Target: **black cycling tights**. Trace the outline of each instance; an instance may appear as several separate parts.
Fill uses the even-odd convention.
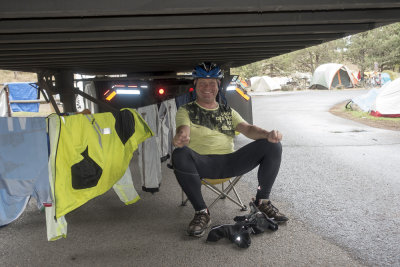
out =
[[[282,149],[281,143],[271,143],[264,139],[260,139],[246,145],[233,153],[222,155],[200,155],[187,147],[177,148],[173,151],[172,160],[175,174],[180,185],[195,209],[197,211],[207,208],[201,193],[201,182],[200,178],[218,179],[232,177],[245,174],[259,165],[258,174],[258,183],[259,185],[256,196],[256,202],[260,199],[268,199],[276,177],[280,168]]]

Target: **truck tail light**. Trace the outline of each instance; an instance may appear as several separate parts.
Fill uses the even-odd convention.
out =
[[[107,102],[108,101],[110,101],[117,95],[116,91],[112,90],[106,97]]]

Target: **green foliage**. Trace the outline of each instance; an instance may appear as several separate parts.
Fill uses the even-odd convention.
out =
[[[400,23],[396,23],[365,32],[328,42],[276,57],[264,60],[237,68],[232,69],[232,74],[238,74],[246,78],[263,75],[271,75],[269,76],[284,75],[296,71],[313,73],[319,65],[327,63],[343,63],[350,62],[357,65],[362,72],[374,70],[374,62],[377,62],[380,70],[386,70],[399,71],[400,61]]]
[[[347,47],[346,56],[356,64],[359,66],[362,71],[367,70],[374,70],[374,62],[377,62],[380,70],[387,69],[394,70],[396,65],[400,63],[400,23],[396,23],[358,34],[349,37]]]
[[[243,78],[249,78],[251,77],[263,75],[262,68],[262,61],[260,61],[254,63],[242,66],[243,67],[233,68],[231,70],[231,74],[240,76]]]
[[[294,52],[295,56],[294,60],[295,68],[301,71],[305,72],[309,72],[313,73],[318,66],[322,64],[335,62],[337,63],[343,61],[343,53],[344,43],[342,39],[338,39],[340,40],[336,40],[307,48],[296,52]]]

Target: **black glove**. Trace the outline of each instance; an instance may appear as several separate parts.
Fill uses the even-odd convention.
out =
[[[242,248],[247,248],[251,245],[250,233],[257,234],[263,233],[267,230],[271,230],[274,231],[278,230],[278,224],[267,216],[265,213],[260,212],[254,203],[250,201],[251,212],[244,216],[237,216],[233,219],[237,224],[225,225],[219,225],[212,227],[208,235],[207,240],[211,242],[215,242],[225,237],[237,245]]]
[[[260,212],[253,202],[250,202],[249,205],[252,211],[248,214],[243,216],[236,216],[233,221],[240,222],[245,222],[249,224],[252,228],[253,229],[253,233],[256,234],[262,233],[267,230],[270,230],[274,231],[278,230],[278,224],[264,213]]]
[[[251,227],[248,227],[248,224],[244,222],[239,222],[233,225],[219,225],[212,227],[208,235],[207,240],[211,242],[215,242],[219,240],[224,237],[228,238],[232,242],[241,248],[247,248],[251,245],[250,232],[252,231]]]

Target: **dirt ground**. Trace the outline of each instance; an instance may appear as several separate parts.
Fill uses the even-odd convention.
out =
[[[337,104],[330,109],[329,111],[333,114],[340,117],[358,122],[372,127],[385,129],[389,130],[400,131],[400,118],[399,118],[395,120],[379,120],[371,119],[366,117],[362,117],[360,118],[355,116],[350,112],[346,111],[345,106],[348,102],[349,101],[346,101],[341,103]]]

